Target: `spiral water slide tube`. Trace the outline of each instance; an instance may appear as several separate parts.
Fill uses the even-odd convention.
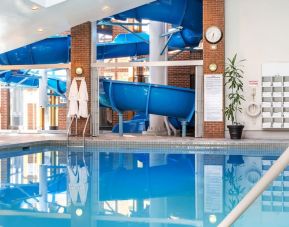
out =
[[[152,3],[121,13],[113,16],[114,18],[124,20],[128,18],[134,18],[138,20],[145,19],[169,23],[176,27],[182,27],[182,30],[172,35],[168,45],[170,49],[182,49],[186,47],[193,47],[197,46],[202,37],[202,0],[159,0]],[[70,37],[53,37],[1,54],[0,55],[0,65],[23,65],[46,64],[68,63],[70,60]],[[182,121],[183,129],[183,135],[185,135],[185,123],[191,120],[194,109],[194,91],[181,89],[167,86],[159,87],[155,85],[134,84],[126,83],[111,82],[113,91],[121,88],[119,84],[126,88],[125,91],[129,92],[137,87],[145,87],[152,91],[156,90],[165,91],[166,95],[174,100],[174,106],[181,106],[188,107],[186,111],[173,110],[168,107],[172,104],[169,102],[167,108],[163,105],[155,104],[164,107],[163,111],[159,109],[156,110],[149,105],[143,105],[141,109],[146,113],[155,113],[160,115],[176,117]],[[101,59],[142,55],[149,54],[149,36],[143,32],[139,34],[122,34],[115,38],[114,42],[106,43],[100,43],[97,47],[97,59]],[[113,108],[117,108],[119,104],[110,93],[107,97],[114,101]],[[154,98],[143,93],[144,97],[135,96],[139,98],[151,101]],[[117,111],[120,113],[127,110],[134,110],[134,106],[127,105],[125,109]],[[189,103],[180,99],[185,95],[190,96]],[[156,96],[156,100],[160,102],[164,101],[161,98]],[[128,103],[132,103],[132,99],[124,98]],[[122,135],[122,125],[119,129]],[[141,100],[140,103],[145,104]]]
[[[169,49],[182,49],[186,47],[196,47],[202,38],[202,0],[158,0],[156,1],[145,5],[113,16],[114,18],[124,20],[128,18],[134,18],[138,20],[145,19],[163,22],[171,24],[175,27],[182,27],[181,31],[174,34],[171,38],[169,44]],[[49,64],[68,63],[70,60],[70,46],[71,40],[69,36],[63,37],[57,37],[57,36],[42,40],[8,52],[0,54],[0,65],[24,65]],[[109,43],[101,43],[97,44],[97,59],[102,59],[145,55],[149,54],[149,36],[145,33],[138,34],[121,34],[113,41]]]
[[[118,14],[113,16],[116,19],[121,20],[125,20],[129,18],[137,19],[139,21],[143,20],[143,19],[162,22],[166,23],[171,24],[175,27],[181,28],[181,31],[174,34],[171,38],[169,44],[169,49],[182,49],[186,47],[196,47],[202,39],[202,32],[203,28],[202,26],[203,20],[202,9],[203,7],[202,0],[157,0],[157,1]]]
[[[109,80],[102,80],[104,92],[104,95],[103,99],[111,106],[113,110],[117,111],[119,115],[119,134],[123,135],[123,112],[128,111],[140,112],[145,113],[147,117],[149,114],[153,114],[177,118],[182,124],[182,137],[186,135],[186,124],[191,121],[195,111],[195,91],[191,89],[174,87],[174,86],[157,85],[155,84],[126,82]]]
[[[9,71],[1,71],[0,74],[0,83],[3,85],[15,87],[17,86],[31,88],[38,88],[39,86],[39,81],[40,77],[36,74],[33,73],[28,70],[21,70],[13,71],[7,70]],[[66,91],[66,81],[61,80],[56,78],[48,78],[47,81],[49,89],[53,90],[54,91],[54,95],[58,96],[60,95],[64,95]]]

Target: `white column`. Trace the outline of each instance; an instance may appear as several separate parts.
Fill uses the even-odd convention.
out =
[[[39,105],[40,109],[43,109],[45,114],[44,120],[45,122],[44,124],[46,128],[46,122],[49,122],[49,114],[47,106],[48,102],[48,98],[47,91],[48,93],[48,89],[47,85],[48,85],[47,79],[48,81],[47,75],[47,71],[45,70],[39,70],[39,74],[41,77],[41,79],[39,81]]]
[[[166,218],[167,208],[167,199],[165,198],[152,198],[150,199],[149,216],[151,218]],[[150,154],[149,163],[150,163],[150,167],[164,165],[166,164],[166,155],[164,154]],[[156,223],[150,223],[149,227],[162,227],[163,225],[164,224]]]
[[[162,39],[161,35],[166,32],[166,24],[164,23],[152,21],[150,23],[150,61],[166,61],[167,59],[167,51],[162,55],[160,54],[166,43],[167,39],[163,37]],[[162,135],[167,134],[164,123],[164,117],[162,116],[154,115],[150,115],[150,125],[148,131],[151,134]],[[158,84],[162,84],[166,85],[167,83],[167,67],[150,67],[150,83]]]
[[[91,130],[92,136],[99,136],[99,76],[97,70],[97,68],[93,67],[91,67],[91,118]],[[97,52],[97,48],[96,46],[98,37],[97,34],[97,26],[96,22],[92,22],[91,25],[91,33],[92,31],[91,40],[91,63],[95,63],[96,62]]]
[[[11,102],[10,100],[11,110],[11,127],[14,129],[21,129],[23,126],[23,90],[20,86],[12,89],[10,89],[10,96]]]
[[[204,90],[203,85],[204,87],[203,78],[203,66],[195,66],[195,92],[196,90],[195,97],[195,104],[196,102],[195,109],[195,136],[196,138],[200,138],[203,137],[203,131],[204,111],[204,93],[203,95]]]
[[[91,212],[94,214],[98,215],[103,213],[104,211],[104,202],[103,202],[99,200],[100,190],[100,183],[101,185],[100,178],[100,159],[99,152],[93,152],[92,156],[91,165],[92,163],[91,167],[92,171],[90,172],[92,173],[91,178],[91,210],[92,208]]]
[[[204,195],[204,155],[202,154],[196,154],[195,157],[195,213],[196,211],[195,216],[197,220],[201,220],[203,219],[204,211],[204,205],[203,201]]]
[[[47,89],[47,74],[46,70],[39,70],[39,74],[41,77],[41,79],[39,81],[39,106],[45,108],[46,108],[48,102]]]
[[[48,208],[47,201],[48,188],[47,181],[47,165],[42,164],[39,168],[39,192],[40,196],[39,203],[40,201],[40,206],[39,210],[43,212],[46,212]]]

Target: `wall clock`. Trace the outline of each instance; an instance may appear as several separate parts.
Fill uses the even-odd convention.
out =
[[[208,42],[214,44],[218,43],[222,38],[222,32],[220,28],[216,26],[211,26],[206,30],[205,35],[205,37]]]

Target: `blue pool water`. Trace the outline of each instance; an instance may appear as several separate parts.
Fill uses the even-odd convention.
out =
[[[269,153],[265,156],[261,156],[259,152],[243,155],[235,155],[201,152],[203,153],[185,152],[181,153],[173,150],[159,151],[125,149],[121,152],[111,149],[90,150],[85,152],[71,152],[67,153],[66,148],[59,148],[52,151],[27,153],[19,152],[1,153],[1,179],[0,201],[0,227],[39,227],[103,227],[122,227],[126,226],[135,227],[184,227],[188,226],[205,227],[216,226],[270,167],[278,157]],[[237,222],[234,226],[271,226],[289,227],[289,168],[283,172],[243,216]]]

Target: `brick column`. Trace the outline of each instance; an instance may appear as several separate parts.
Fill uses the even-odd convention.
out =
[[[66,105],[64,106],[62,106],[58,108],[58,129],[61,130],[66,130],[67,124],[66,120],[67,118],[67,109]]]
[[[5,130],[10,128],[10,91],[11,90],[7,89],[0,88],[1,90],[1,129]]]
[[[221,29],[223,33],[223,37],[221,41],[217,45],[217,49],[213,50],[210,43],[206,42],[205,36],[203,40],[204,44],[203,52],[204,68],[204,75],[213,73],[209,70],[209,65],[213,63],[217,64],[218,67],[214,74],[224,74],[225,56],[224,27],[224,0],[203,0],[203,24],[204,34],[208,27],[213,26],[213,25],[217,26]],[[204,122],[204,138],[224,138],[224,127],[225,123],[223,118],[223,121],[219,122]]]
[[[71,28],[71,81],[74,77],[78,77],[75,71],[77,67],[81,67],[83,70],[83,76],[86,80],[89,97],[88,108],[89,113],[91,109],[90,107],[91,103],[91,22],[87,22],[85,23]],[[86,121],[86,119],[78,119],[78,133],[82,132]],[[87,134],[90,134],[90,124],[88,124],[87,130]]]

